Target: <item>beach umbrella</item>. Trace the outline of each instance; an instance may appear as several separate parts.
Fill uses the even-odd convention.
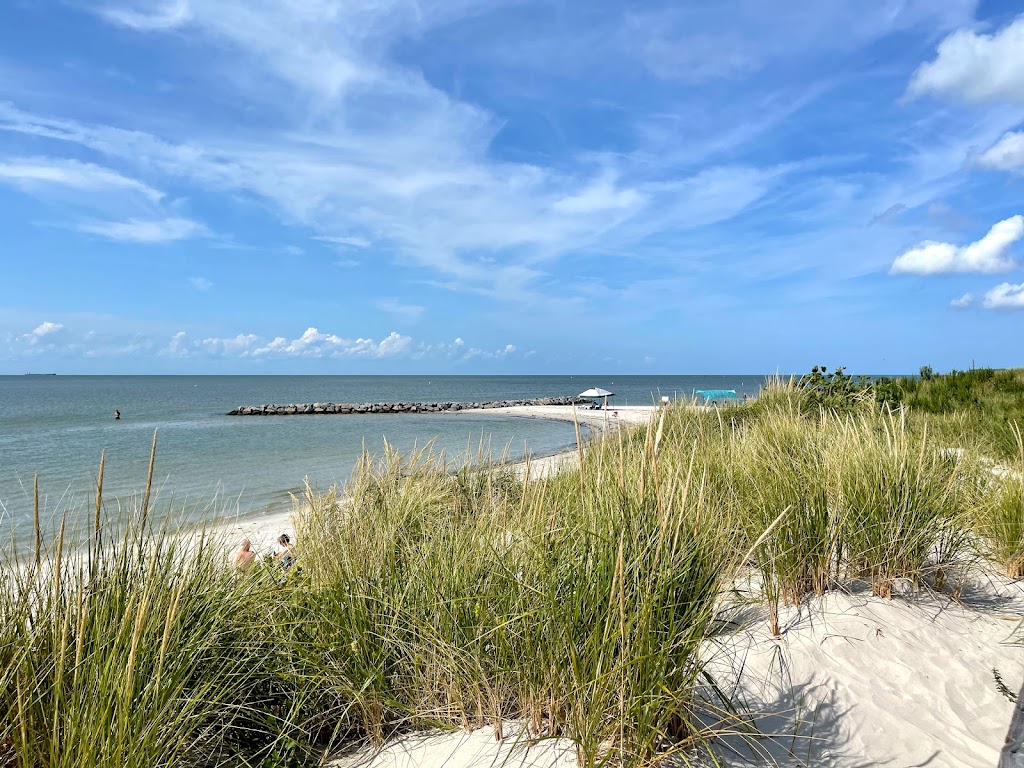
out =
[[[601,388],[590,388],[578,395],[578,397],[585,398],[604,398],[604,406],[607,410],[607,398],[614,395],[614,393]]]

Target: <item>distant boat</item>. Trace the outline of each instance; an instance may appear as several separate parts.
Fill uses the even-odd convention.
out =
[[[55,376],[58,374],[54,373],[26,373],[23,375],[28,376]]]

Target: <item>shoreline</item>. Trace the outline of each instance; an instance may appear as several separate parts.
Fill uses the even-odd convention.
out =
[[[658,409],[656,406],[609,406],[607,410],[583,410],[570,405],[520,405],[495,408],[454,411],[437,415],[456,418],[461,414],[501,414],[517,418],[542,419],[574,423],[574,419],[589,432],[583,437],[583,445],[625,427],[645,425]],[[277,537],[283,533],[296,540],[293,518],[297,511],[293,506],[289,510],[244,513],[231,517],[216,518],[189,526],[191,532],[222,537],[231,548],[226,556],[246,537],[259,558],[275,551]],[[552,452],[526,456],[503,464],[522,477],[529,465],[531,479],[549,477],[573,465],[578,459],[578,445],[571,445]]]

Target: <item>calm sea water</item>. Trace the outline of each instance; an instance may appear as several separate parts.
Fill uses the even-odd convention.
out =
[[[266,417],[227,417],[226,412],[237,406],[270,403],[479,401],[573,395],[595,385],[617,392],[611,404],[651,404],[658,396],[690,397],[694,389],[727,388],[756,395],[764,376],[697,376],[336,376],[0,376],[0,536],[13,527],[15,538],[24,539],[31,532],[33,475],[38,471],[44,519],[52,521],[65,514],[88,517],[101,451],[106,453],[104,497],[114,509],[144,487],[153,432],[159,430],[155,478],[160,490],[160,513],[193,519],[223,514],[256,514],[289,504],[289,492],[299,492],[306,478],[320,490],[346,482],[363,447],[379,455],[386,440],[403,452],[432,439],[450,455],[464,454],[484,441],[496,457],[507,449],[512,458],[553,452],[574,444],[574,427],[567,423],[486,414],[420,414]],[[114,409],[121,411],[121,421],[114,421]]]

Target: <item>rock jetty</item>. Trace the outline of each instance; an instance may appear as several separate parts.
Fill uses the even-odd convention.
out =
[[[550,398],[507,400],[480,402],[464,402],[368,403],[354,404],[326,402],[322,403],[281,405],[271,404],[256,406],[241,406],[228,412],[228,416],[267,416],[290,415],[418,413],[430,413],[499,408],[516,406],[549,405],[572,405],[589,404],[590,400],[585,400],[575,397],[556,397]]]

